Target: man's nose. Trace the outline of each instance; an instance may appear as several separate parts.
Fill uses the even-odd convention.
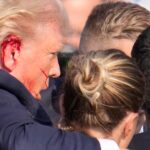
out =
[[[56,62],[53,62],[52,68],[51,66],[49,73],[49,76],[55,78],[59,77],[61,73],[60,70],[59,61],[58,63],[58,58],[54,61]]]

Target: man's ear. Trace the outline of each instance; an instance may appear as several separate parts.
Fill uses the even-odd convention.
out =
[[[122,148],[126,148],[129,144],[132,138],[135,133],[137,125],[139,115],[138,114],[138,113],[129,112],[127,116],[124,121],[124,125],[122,134],[121,139],[119,143],[119,146]]]
[[[1,60],[3,69],[4,69],[10,72],[16,67],[17,61],[20,54],[21,45],[21,41],[20,38],[16,37],[18,36],[12,35],[8,35],[8,37],[7,35],[3,41],[2,40],[1,47]]]

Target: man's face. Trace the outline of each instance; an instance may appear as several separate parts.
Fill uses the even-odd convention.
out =
[[[20,59],[18,63],[18,65],[13,73],[15,77],[21,81],[32,94],[35,97],[39,99],[40,97],[39,92],[43,89],[47,88],[48,86],[49,78],[47,77],[58,77],[60,74],[60,70],[57,57],[57,53],[60,48],[61,48],[62,44],[62,37],[60,33],[58,28],[51,26],[49,29],[48,26],[46,26],[40,28],[37,34],[38,38],[33,41],[23,44],[25,45],[21,54]]]

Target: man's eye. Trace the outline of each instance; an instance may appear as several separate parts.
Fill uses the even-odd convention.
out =
[[[58,53],[56,52],[50,52],[49,54],[49,58],[52,59],[58,58],[57,57]]]
[[[53,56],[57,56],[58,53],[56,52],[50,52],[49,55]]]
[[[58,53],[56,52],[51,54],[53,54],[53,55],[57,56]]]

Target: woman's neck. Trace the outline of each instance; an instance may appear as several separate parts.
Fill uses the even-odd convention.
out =
[[[90,128],[87,129],[83,129],[82,131],[90,136],[94,137],[98,139],[102,138],[100,139],[108,138],[112,138],[105,133],[100,131],[101,130]]]

